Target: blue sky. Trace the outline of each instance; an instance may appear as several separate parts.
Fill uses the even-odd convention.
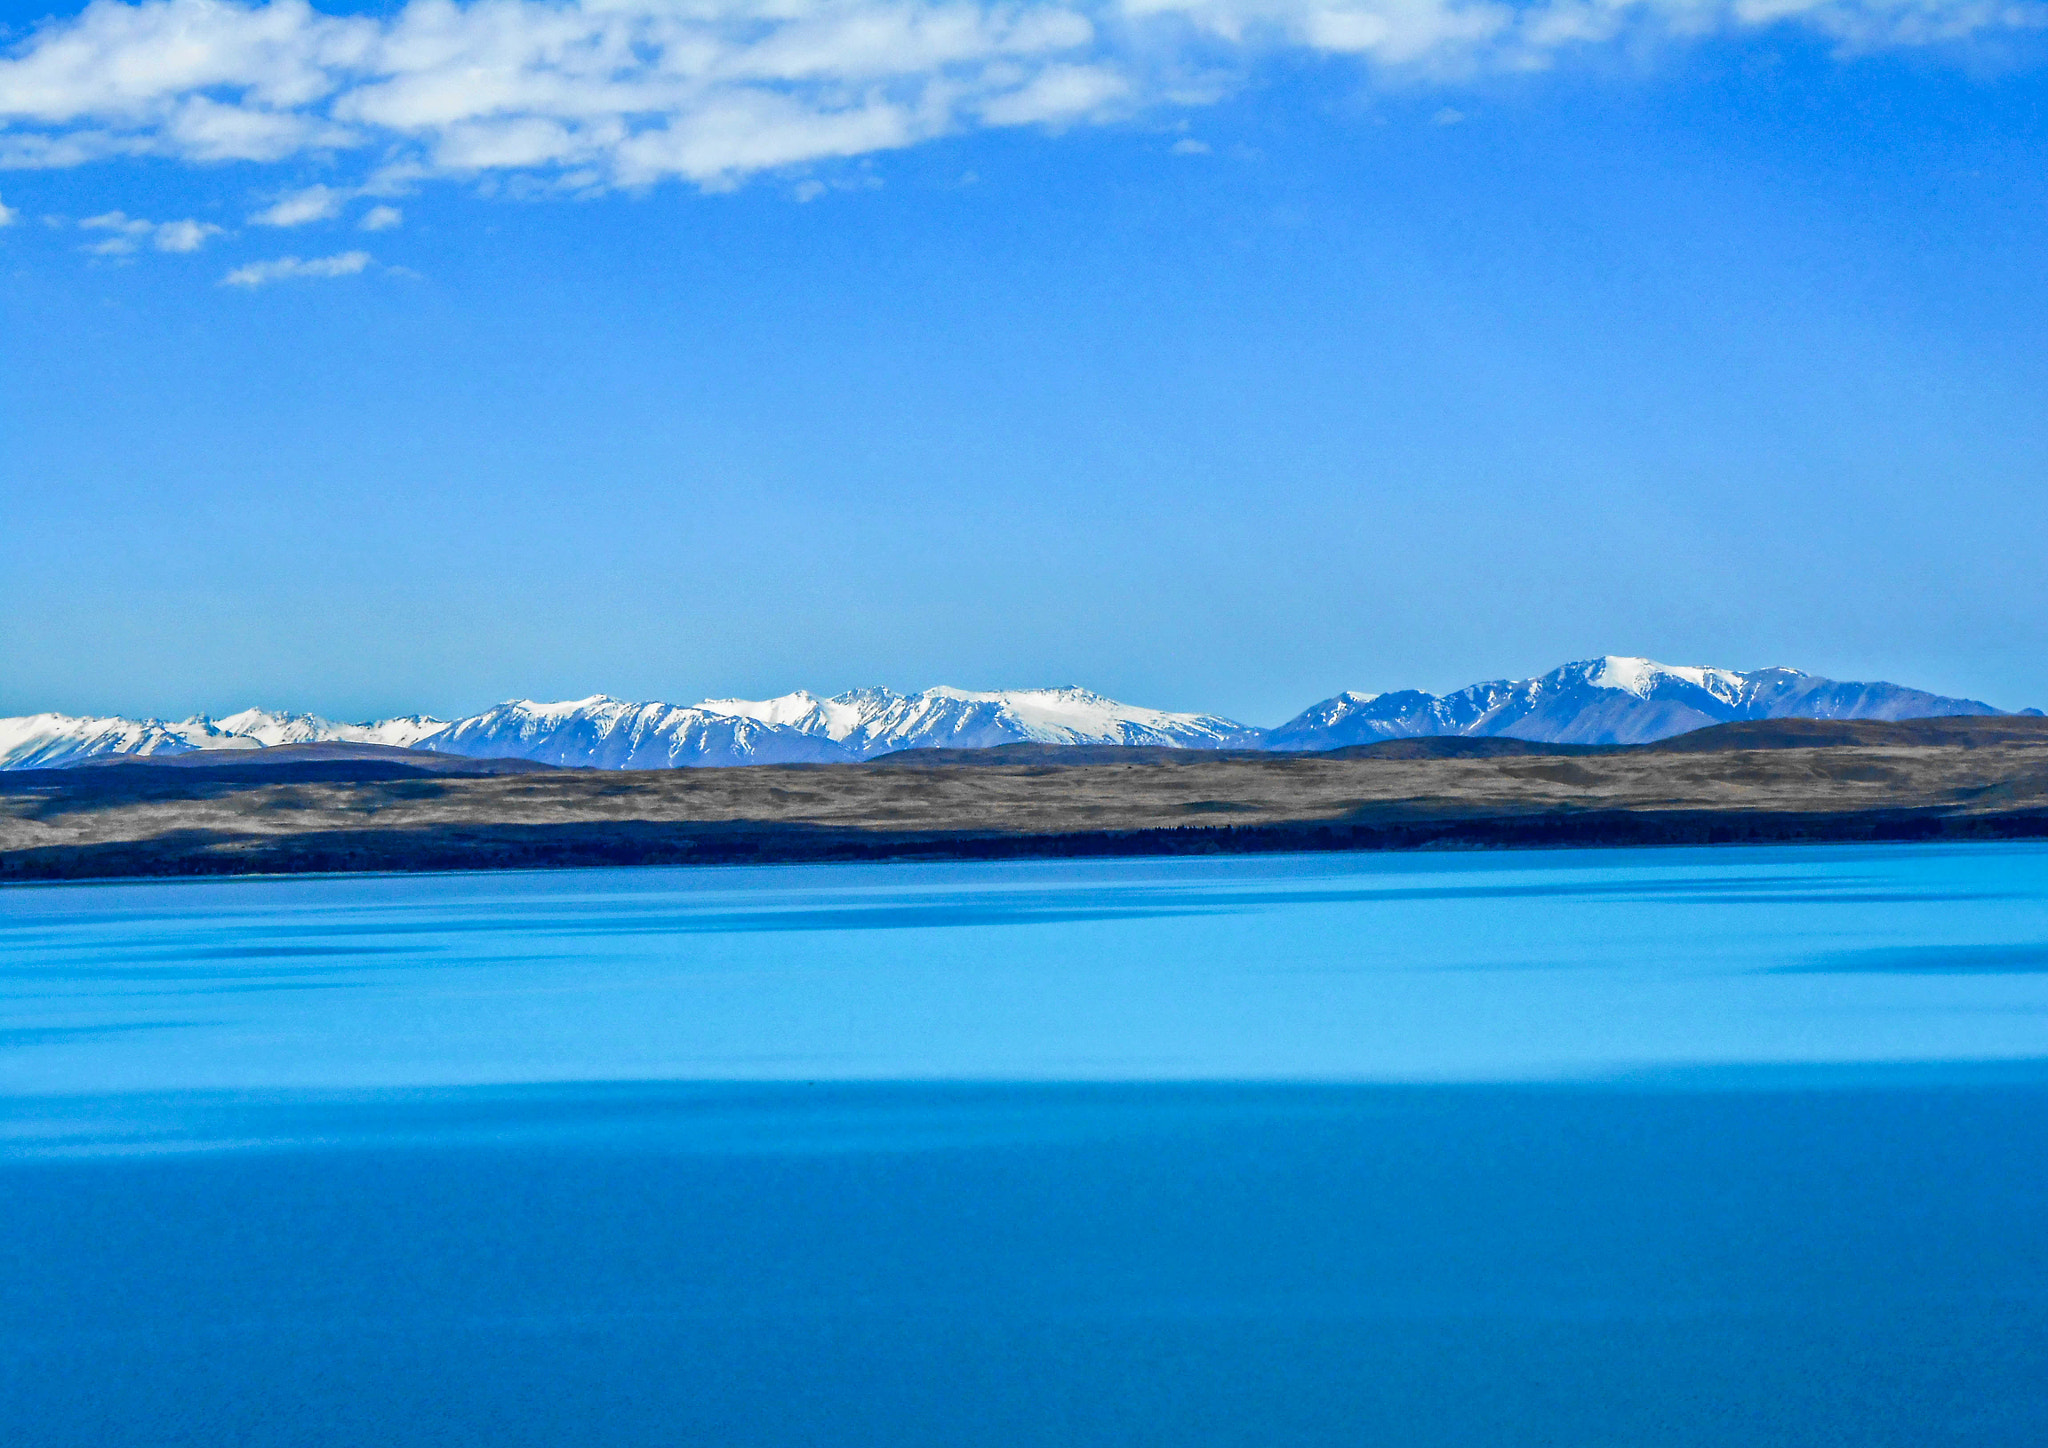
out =
[[[8,4],[0,124],[0,710],[181,714],[261,703],[346,716],[471,710],[508,696],[693,699],[862,686],[1084,684],[1133,701],[1274,722],[1341,688],[1452,687],[1605,652],[1893,679],[2016,706],[2048,703],[2041,560],[2048,516],[2048,10],[1932,1],[1791,6],[1768,25],[1718,5],[1492,6],[1437,0],[1207,0],[1117,8],[840,3],[383,6],[353,13],[184,2],[59,12]]]

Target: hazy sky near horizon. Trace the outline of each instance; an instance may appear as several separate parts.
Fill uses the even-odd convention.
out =
[[[254,703],[346,716],[471,711],[507,696],[693,699],[858,687],[1085,685],[1131,701],[1273,723],[1340,689],[1449,688],[1602,653],[1893,680],[2015,706],[2048,705],[2048,6],[1958,0],[1494,5],[1463,0],[1126,0],[1121,6],[804,0],[235,6],[208,1],[62,8],[0,4],[0,712],[222,713]]]

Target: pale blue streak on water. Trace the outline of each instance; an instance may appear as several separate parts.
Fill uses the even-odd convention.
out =
[[[601,1080],[1260,1080],[1469,1081],[1581,1078],[1677,1067],[2009,1059],[2048,1056],[2048,852],[2032,846],[1296,857],[1128,862],[625,871],[60,886],[0,894],[0,1088],[18,1096],[194,1089],[339,1088]]]
[[[0,890],[0,1419],[20,1443],[959,1444],[2041,1443],[2048,1432],[2048,848],[2020,845],[1578,852],[597,872],[49,886]]]

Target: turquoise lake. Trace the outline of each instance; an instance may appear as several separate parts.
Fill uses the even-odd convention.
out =
[[[313,878],[14,887],[0,891],[0,1414],[9,1444],[2035,1444],[2048,1440],[2048,845],[1514,852]]]

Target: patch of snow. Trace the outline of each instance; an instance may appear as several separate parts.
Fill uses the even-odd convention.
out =
[[[822,699],[803,689],[768,700],[707,699],[692,707],[706,712],[792,728],[838,741],[844,740],[861,728],[867,717],[866,711],[858,705],[841,699]]]
[[[432,716],[414,715],[392,718],[343,727],[344,732],[340,737],[353,741],[410,748],[446,729],[450,722]]]
[[[1617,656],[1606,656],[1596,662],[1596,666],[1586,681],[1595,687],[1618,690],[1640,697],[1647,697],[1658,673],[1664,672],[1663,667],[1645,658]]]
[[[198,748],[243,748],[326,742],[370,743],[408,747],[446,727],[446,722],[429,716],[408,716],[357,723],[339,723],[311,714],[251,708],[217,719],[197,717],[172,726]]]
[[[1663,679],[1675,679],[1703,690],[1724,703],[1733,704],[1742,698],[1750,680],[1736,671],[1699,666],[1670,666],[1643,657],[1607,656],[1598,661],[1587,682],[1597,687],[1627,692],[1639,698],[1649,698]]]

